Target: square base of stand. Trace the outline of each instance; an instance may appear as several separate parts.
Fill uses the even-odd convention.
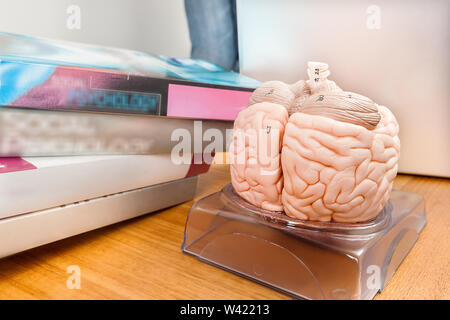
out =
[[[196,256],[200,260],[270,287],[297,298],[308,299],[371,299],[386,286],[400,264],[414,245],[426,223],[425,207],[423,196],[409,192],[393,190],[389,202],[374,220],[361,223],[312,222],[291,218],[281,213],[275,213],[260,209],[246,202],[237,195],[230,184],[220,191],[197,201],[190,210],[186,223],[184,239],[182,246],[183,252]]]

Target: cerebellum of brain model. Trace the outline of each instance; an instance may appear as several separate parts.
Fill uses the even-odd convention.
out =
[[[327,78],[330,73],[325,63],[309,62],[308,67],[309,80],[301,80],[291,85],[278,81],[266,82],[256,89],[249,101],[249,106],[240,112],[234,123],[233,141],[230,147],[232,184],[236,193],[248,202],[265,210],[280,211],[294,218],[317,221],[362,222],[375,218],[388,201],[396,174],[400,148],[398,123],[390,110],[359,94],[344,91]]]

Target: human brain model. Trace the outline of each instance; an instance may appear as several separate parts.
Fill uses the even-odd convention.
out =
[[[240,112],[234,123],[233,141],[230,147],[231,161],[231,178],[234,189],[243,199],[260,208],[272,211],[282,211],[289,216],[305,220],[347,222],[360,222],[373,219],[382,209],[389,198],[397,171],[400,143],[398,136],[399,126],[390,110],[361,95],[343,91],[334,82],[327,79],[329,73],[327,64],[310,62],[308,66],[309,81],[302,80],[291,85],[278,81],[268,81],[255,90],[249,101],[249,106]]]

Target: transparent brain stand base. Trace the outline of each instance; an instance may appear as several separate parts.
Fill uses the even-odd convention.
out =
[[[250,204],[237,195],[229,183],[223,189],[196,202],[190,210],[186,223],[184,241],[182,245],[183,252],[190,254],[203,261],[270,287],[297,298],[312,299],[371,299],[386,286],[396,270],[413,246],[426,223],[424,199],[421,195],[403,191],[393,190],[390,199],[378,216],[370,221],[359,223],[315,222],[292,218],[280,212],[266,211]]]

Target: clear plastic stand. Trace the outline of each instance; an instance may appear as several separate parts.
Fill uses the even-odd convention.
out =
[[[240,198],[229,183],[220,191],[197,201],[191,208],[186,223],[184,240],[182,247],[183,252],[193,255],[201,260],[298,298],[315,299],[371,299],[385,287],[401,263],[413,246],[426,223],[425,207],[422,195],[403,191],[393,190],[389,202],[378,216],[372,221],[360,223],[312,222],[291,218],[280,212],[276,213],[259,209]]]

